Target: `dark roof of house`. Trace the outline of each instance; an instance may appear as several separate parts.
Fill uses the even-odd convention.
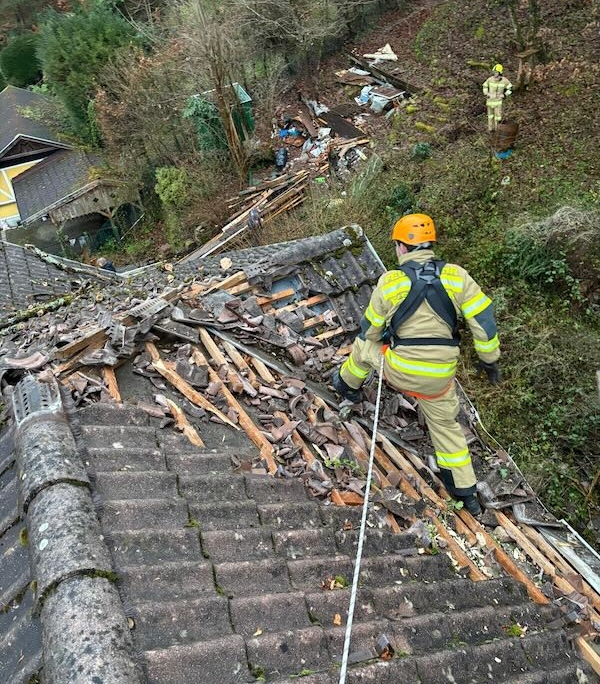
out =
[[[225,272],[216,259],[178,292],[139,302],[140,281],[99,290],[69,306],[60,321],[93,331],[89,344],[75,342],[73,363],[61,372],[64,357],[50,362],[68,392],[47,378],[22,380],[13,390],[12,416],[0,442],[0,578],[9,577],[9,591],[0,580],[0,596],[11,608],[1,618],[0,681],[27,684],[31,671],[60,684],[100,681],[134,684],[243,683],[257,681],[290,684],[300,675],[307,684],[334,684],[338,679],[361,510],[360,506],[333,506],[332,489],[350,495],[362,492],[363,478],[344,465],[359,458],[349,445],[360,442],[360,422],[340,417],[336,406],[321,407],[302,379],[313,369],[322,380],[338,360],[336,350],[349,333],[327,318],[324,332],[336,331],[335,348],[311,326],[320,311],[332,318],[336,298],[362,285],[371,289],[382,268],[363,235],[347,229],[304,241],[226,255],[233,263]],[[461,559],[431,525],[432,500],[413,474],[403,476],[409,488],[390,485],[395,465],[378,460],[378,486],[371,503],[352,638],[348,683],[436,684],[440,683],[566,684],[586,675],[590,684],[600,681],[572,650],[557,605],[537,605],[528,598],[524,586],[506,575],[492,553],[484,554],[476,541],[462,542],[470,560]],[[249,366],[252,352],[240,359],[214,337],[226,361],[210,378],[185,341],[197,337],[198,318],[251,350],[263,346],[264,357],[279,366],[272,382],[259,366]],[[256,429],[253,437],[181,398],[151,362],[148,331],[164,336],[159,354],[199,392],[234,425],[246,414]],[[51,352],[57,338],[43,328],[56,327],[57,315],[45,314],[24,331]],[[169,400],[184,410],[189,422],[183,435],[166,426]],[[114,365],[122,406],[111,401],[98,367]],[[415,414],[411,406],[382,412],[384,426]],[[307,351],[303,367],[284,366],[291,345]],[[244,263],[246,271],[232,292],[217,287]],[[256,443],[266,443],[277,468],[276,477],[267,475],[268,459]],[[390,659],[377,657],[377,649],[389,641],[396,655]],[[485,567],[491,578],[475,582],[466,575]],[[234,410],[220,388],[224,383],[240,403]],[[184,284],[176,270],[163,272],[171,285]],[[458,540],[451,513],[438,514]],[[26,521],[28,538],[13,523],[17,517]],[[22,544],[27,544],[32,569],[29,573]],[[195,429],[205,446],[191,445]],[[396,515],[397,534],[390,525],[390,511]],[[204,339],[204,354],[216,358]],[[317,309],[305,302],[317,295]],[[12,640],[17,628],[25,641]],[[146,272],[152,283],[159,272]],[[107,316],[120,309],[120,320]],[[284,420],[293,420],[293,435]]]
[[[47,254],[30,245],[25,247],[0,241],[0,379],[4,358],[27,358],[39,351],[42,353],[71,339],[73,331],[90,323],[91,316],[119,309],[119,305],[110,298],[112,292],[122,294],[123,278],[118,274],[68,259]],[[102,305],[105,295],[107,299],[106,310]]]
[[[297,292],[292,298],[278,302],[277,306],[288,305],[292,301],[318,294],[326,295],[344,330],[350,332],[358,329],[362,314],[368,303],[371,289],[386,269],[359,226],[348,226],[322,235],[317,235],[292,241],[237,250],[209,257],[202,257],[194,261],[185,261],[175,265],[175,273],[180,277],[223,278],[240,271],[245,273],[249,283],[259,289],[270,291],[275,282],[280,289],[292,288]],[[232,262],[225,271],[221,265],[223,257]],[[143,280],[148,278],[148,273],[142,272],[139,277]]]
[[[226,274],[221,266],[221,261],[224,256],[230,259],[232,263],[227,272],[242,270],[248,273],[249,278],[263,278],[276,268],[280,273],[282,268],[291,267],[304,263],[323,264],[318,270],[329,270],[343,287],[347,280],[355,284],[363,282],[384,270],[383,264],[368,242],[359,226],[348,226],[325,234],[312,236],[290,241],[241,249],[207,257],[201,257],[193,261],[184,260],[176,267],[181,274],[198,274],[221,277]],[[329,263],[323,263],[329,257]]]
[[[0,241],[0,320],[8,318],[16,312],[27,308],[31,305],[40,304],[71,292],[73,288],[81,286],[85,279],[84,275],[67,269],[63,269],[43,259],[36,252],[24,247]]]
[[[28,117],[28,111],[39,109],[48,103],[48,98],[41,94],[9,85],[0,92],[0,156],[16,137],[21,136],[62,144],[58,135],[45,123],[37,118]]]
[[[16,177],[13,181],[13,186],[20,215],[22,220],[26,220],[51,206],[90,183],[90,169],[101,163],[98,157],[78,149],[59,151],[35,165]]]

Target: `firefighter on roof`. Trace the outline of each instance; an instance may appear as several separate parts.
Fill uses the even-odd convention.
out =
[[[502,108],[504,99],[512,94],[512,85],[508,79],[503,76],[503,66],[497,63],[493,68],[491,76],[483,83],[483,92],[486,97],[488,121],[488,131],[495,131],[502,118]]]
[[[389,348],[385,350],[384,377],[391,387],[417,399],[426,421],[443,482],[451,495],[464,503],[466,510],[477,515],[481,510],[476,493],[476,479],[465,437],[457,420],[459,405],[454,380],[459,354],[458,316],[464,317],[471,331],[481,367],[493,385],[500,381],[498,361],[500,351],[492,302],[468,273],[460,266],[443,262],[435,257],[432,247],[437,238],[433,219],[423,214],[411,214],[400,219],[393,227],[392,238],[395,242],[399,266],[381,276],[361,322],[361,332],[354,342],[351,354],[332,379],[335,389],[343,396],[355,402],[361,401],[361,387],[373,369],[378,369],[384,342],[389,341]]]

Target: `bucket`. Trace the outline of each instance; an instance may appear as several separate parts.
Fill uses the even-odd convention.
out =
[[[494,138],[494,149],[498,152],[503,152],[513,147],[519,128],[519,123],[507,122],[505,123],[499,123],[496,130]]]

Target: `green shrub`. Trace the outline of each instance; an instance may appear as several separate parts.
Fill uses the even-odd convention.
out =
[[[414,144],[411,150],[411,154],[412,158],[418,160],[422,160],[426,159],[430,157],[432,152],[431,144],[424,142],[419,142]]]
[[[0,53],[0,70],[7,84],[23,88],[40,80],[41,65],[36,55],[36,36],[32,34],[22,34],[10,38],[5,48]]]
[[[401,182],[400,184],[396,185],[390,194],[386,206],[388,215],[392,221],[397,219],[397,218],[413,211],[416,205],[416,199],[413,193],[407,185]]]
[[[563,207],[552,215],[542,220],[535,221],[527,219],[508,233],[505,239],[505,247],[504,262],[510,274],[536,286],[543,291],[548,291],[566,298],[566,303],[584,303],[586,299],[583,294],[584,290],[590,298],[597,290],[597,273],[600,262],[600,237],[599,216],[597,212],[580,210],[569,207]]]
[[[193,123],[196,129],[199,149],[205,151],[223,150],[227,149],[227,139],[225,133],[217,107],[213,103],[195,96],[189,98],[182,113],[183,119],[190,119]]]
[[[174,167],[162,167],[157,169],[155,173],[156,179],[155,191],[164,205],[170,205],[175,208],[179,209],[184,207],[188,200],[188,179],[186,170]]]
[[[173,167],[162,167],[156,170],[156,180],[155,191],[162,203],[165,231],[169,243],[176,252],[183,247],[184,241],[183,221],[184,211],[189,202],[189,179],[185,170]]]

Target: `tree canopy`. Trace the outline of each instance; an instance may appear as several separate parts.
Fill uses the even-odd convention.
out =
[[[36,55],[36,38],[35,34],[23,34],[11,37],[7,45],[0,53],[0,71],[6,83],[19,87],[24,87],[28,85],[36,83],[40,78],[41,66]]]
[[[61,14],[53,10],[47,12],[41,27],[37,51],[46,79],[56,94],[62,101],[77,125],[83,130],[88,126],[88,102],[92,99],[96,85],[96,77],[100,69],[108,62],[116,57],[120,49],[139,42],[139,38],[130,24],[106,3],[98,1],[91,6],[80,7],[73,13]]]

